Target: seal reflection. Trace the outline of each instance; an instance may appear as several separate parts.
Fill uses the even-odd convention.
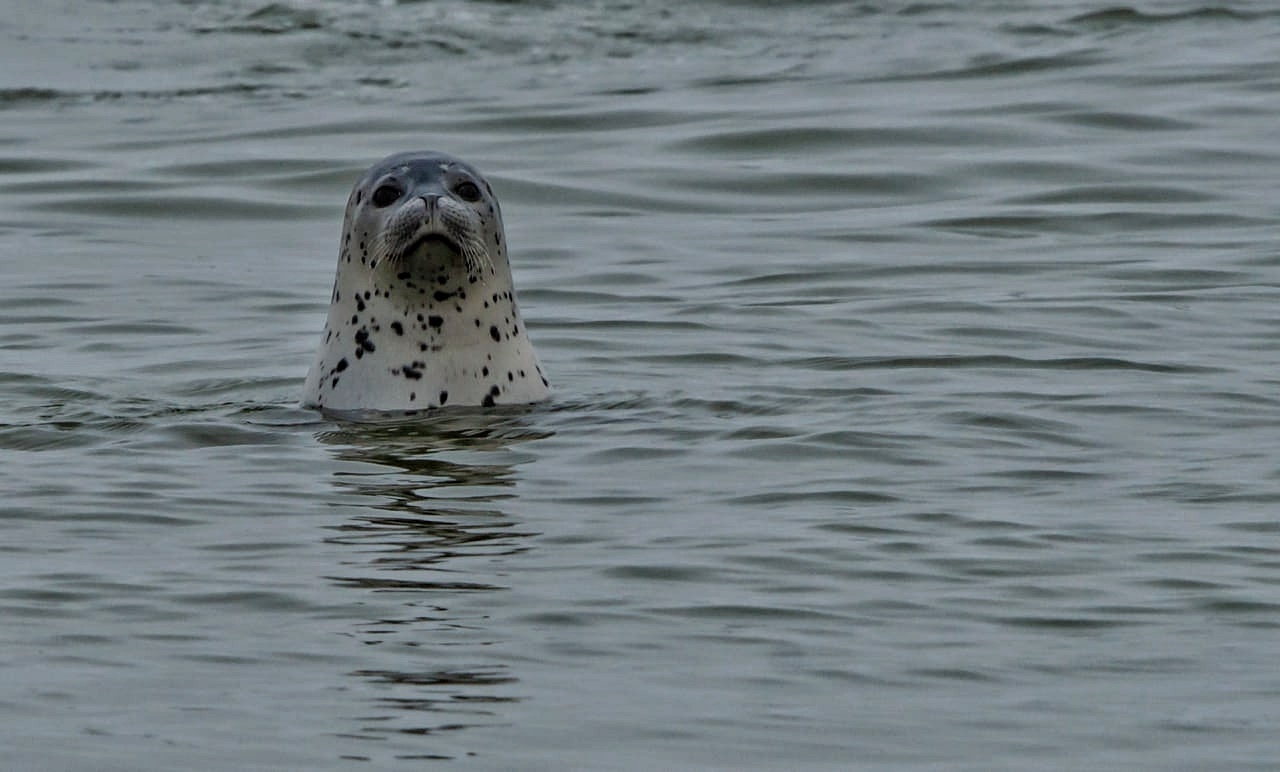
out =
[[[434,415],[430,421],[375,424],[339,424],[317,435],[349,467],[336,473],[332,482],[351,502],[351,509],[326,541],[350,549],[350,556],[327,580],[340,587],[366,592],[359,605],[372,613],[350,633],[371,648],[373,666],[350,671],[371,711],[352,718],[361,726],[347,737],[374,741],[392,735],[432,735],[501,722],[500,705],[521,699],[510,689],[519,680],[500,657],[502,632],[492,628],[490,595],[507,589],[498,579],[503,559],[527,550],[529,538],[537,534],[523,527],[508,509],[515,499],[518,465],[529,458],[516,448],[524,443],[552,435],[530,424],[526,408],[498,411],[463,410]],[[449,754],[432,752],[425,758],[448,758]]]

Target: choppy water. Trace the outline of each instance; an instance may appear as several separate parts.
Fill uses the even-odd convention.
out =
[[[6,764],[15,769],[657,769],[661,768],[1270,769],[1280,754],[1280,404],[1276,360],[1280,203],[1280,15],[1269,2],[1093,2],[633,3],[78,2],[5,3],[0,30],[0,723]],[[403,426],[342,425],[295,407],[324,319],[346,191],[363,167],[391,151],[426,147],[457,153],[486,170],[502,198],[523,311],[558,397],[530,410],[453,411]]]

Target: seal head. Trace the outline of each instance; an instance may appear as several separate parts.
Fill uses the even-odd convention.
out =
[[[323,341],[304,388],[304,405],[330,411],[406,411],[453,405],[521,404],[546,399],[550,388],[518,312],[508,259],[500,209],[489,182],[471,165],[442,153],[426,151],[393,155],[374,165],[354,186],[346,208],[336,276]]]

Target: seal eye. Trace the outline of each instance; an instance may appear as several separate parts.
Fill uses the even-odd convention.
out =
[[[475,202],[481,199],[481,194],[479,188],[473,183],[469,181],[464,181],[454,188],[454,191],[459,197],[468,202]]]
[[[380,208],[386,207],[398,199],[402,194],[401,190],[393,185],[383,185],[376,189],[370,199],[374,206]]]

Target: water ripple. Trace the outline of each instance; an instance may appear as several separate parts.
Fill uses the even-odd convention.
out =
[[[6,763],[15,768],[285,768],[409,768],[444,759],[490,768],[755,768],[928,767],[1267,768],[1277,756],[1272,681],[1280,557],[1276,321],[1276,10],[1255,2],[1154,9],[1092,3],[585,2],[498,3],[227,0],[90,4],[57,0],[0,24],[8,83],[0,92],[0,296],[1,612],[19,622],[4,633]],[[522,312],[557,392],[546,405],[411,415],[321,415],[298,407],[301,380],[319,338],[350,184],[373,159],[421,146],[456,152],[485,169],[501,200]]]

